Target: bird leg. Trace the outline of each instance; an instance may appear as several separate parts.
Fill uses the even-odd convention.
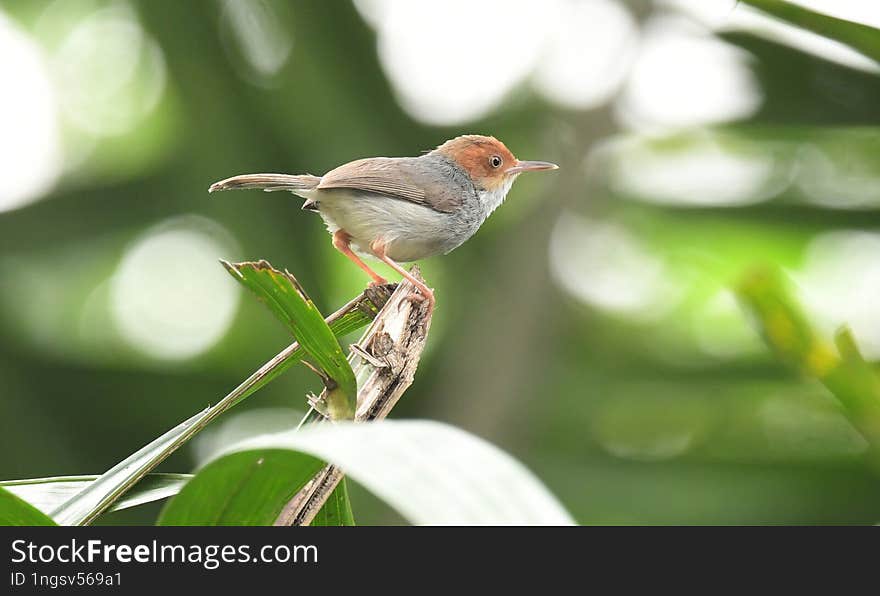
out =
[[[370,243],[370,248],[374,255],[391,267],[414,285],[419,291],[428,303],[428,313],[432,312],[435,304],[435,300],[433,290],[420,280],[416,278],[409,272],[385,254],[386,247],[382,240],[377,240]]]
[[[388,283],[387,280],[382,277],[374,271],[365,263],[351,250],[350,245],[351,236],[344,230],[340,229],[333,233],[332,240],[333,246],[353,262],[371,277],[375,285],[384,285]]]

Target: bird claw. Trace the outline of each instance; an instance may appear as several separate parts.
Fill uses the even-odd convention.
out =
[[[417,288],[416,291],[409,294],[398,305],[398,311],[406,300],[412,304],[422,305],[420,304],[427,302],[428,312],[432,312],[435,304],[435,300],[432,291],[429,290],[430,294],[426,295],[421,289]]]

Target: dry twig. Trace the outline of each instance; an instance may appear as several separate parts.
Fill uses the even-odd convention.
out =
[[[404,392],[411,384],[423,350],[431,318],[415,287],[408,280],[400,283],[358,343],[358,349],[352,350],[349,359],[359,384],[356,421],[367,421],[385,418]],[[336,466],[328,465],[288,502],[273,525],[309,525],[345,474]],[[412,273],[421,280],[419,269],[413,266]]]

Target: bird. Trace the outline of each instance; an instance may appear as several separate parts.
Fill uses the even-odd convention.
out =
[[[399,264],[451,252],[469,239],[504,200],[520,173],[532,171],[554,170],[559,167],[551,162],[518,160],[502,142],[491,136],[468,134],[456,137],[417,157],[376,157],[360,159],[343,164],[321,176],[266,173],[237,175],[211,184],[209,193],[237,189],[261,189],[265,191],[288,191],[304,199],[302,209],[319,213],[332,237],[333,246],[371,277],[372,284],[383,285],[388,282],[365,263],[362,257],[375,258],[385,263],[413,284],[428,303],[429,312],[433,310],[435,302],[433,290]]]

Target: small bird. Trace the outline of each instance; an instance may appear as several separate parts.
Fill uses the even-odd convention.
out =
[[[445,142],[432,151],[417,157],[378,157],[361,159],[344,164],[321,176],[262,173],[236,176],[214,183],[208,192],[236,189],[262,189],[266,191],[289,191],[305,199],[302,209],[319,212],[332,236],[333,245],[371,277],[375,285],[388,283],[358,256],[374,257],[384,262],[414,284],[427,301],[429,310],[435,305],[433,291],[398,264],[450,252],[471,237],[504,199],[518,175],[523,172],[558,169],[556,164],[540,161],[519,161],[497,138],[481,135],[463,135]]]

